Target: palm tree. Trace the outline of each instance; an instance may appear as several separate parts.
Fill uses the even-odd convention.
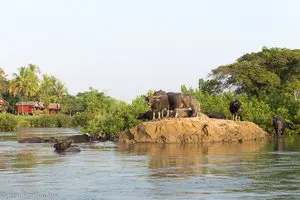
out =
[[[22,105],[22,113],[24,113],[23,102],[25,94],[27,94],[28,88],[28,81],[29,77],[28,70],[25,68],[27,67],[21,67],[18,69],[19,73],[18,74],[16,73],[13,74],[13,78],[10,82],[9,92],[15,96],[20,93]]]
[[[31,97],[37,94],[38,90],[39,83],[39,79],[37,74],[39,73],[39,69],[36,65],[31,64],[27,67],[23,66],[18,69],[19,72],[13,74],[13,78],[10,82],[10,86],[9,89],[10,93],[14,95],[15,97],[18,93],[21,97],[22,107],[22,114],[24,113],[23,102],[25,97]]]
[[[6,76],[7,76],[2,68],[0,68],[0,87],[1,93],[0,91],[0,96],[2,96],[2,94],[7,92],[8,88],[8,81]]]
[[[47,106],[52,100],[52,87],[53,89],[52,83],[50,77],[51,76],[49,76],[45,74],[44,73],[43,78],[40,85],[40,101],[43,101]]]
[[[43,75],[43,79],[41,83],[40,90],[41,99],[47,103],[50,103],[50,101],[56,103],[57,103],[59,99],[60,99],[65,95],[67,94],[67,90],[64,84],[58,79],[54,76],[53,75],[49,76],[47,75]]]
[[[29,75],[27,96],[31,97],[36,95],[38,93],[39,87],[39,79],[38,74],[40,74],[40,68],[33,64],[29,64],[27,68]]]
[[[60,100],[63,96],[67,94],[67,90],[64,83],[63,83],[59,80],[54,77],[56,79],[51,79],[54,81],[53,84],[53,95],[54,99],[53,97],[54,102],[58,102],[58,100]]]

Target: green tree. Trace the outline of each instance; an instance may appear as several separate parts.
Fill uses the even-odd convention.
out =
[[[9,83],[7,79],[7,76],[2,68],[0,68],[0,91],[1,89],[0,95],[2,95],[8,91]]]
[[[51,75],[51,76],[44,74],[40,86],[40,99],[47,104],[52,103],[50,102],[56,103],[66,95],[67,95],[67,89],[63,83],[58,79],[55,76]]]
[[[74,112],[81,111],[83,112],[84,110],[84,105],[82,101],[78,98],[75,96],[68,94],[59,99],[58,103],[62,104],[61,105],[62,112],[70,115],[74,113]]]
[[[38,92],[39,88],[39,79],[38,75],[40,74],[40,68],[33,64],[29,64],[27,68],[26,67],[28,76],[27,83],[27,92],[28,92],[27,96],[30,97],[36,96]]]
[[[222,85],[220,81],[213,79],[209,80],[205,80],[201,78],[200,78],[198,82],[198,87],[199,91],[206,92],[210,94],[218,94],[222,92]]]
[[[40,101],[44,102],[46,105],[50,103],[52,100],[52,94],[53,96],[52,91],[52,83],[49,76],[44,74],[42,77],[43,77],[41,81],[39,93],[40,97]]]
[[[289,81],[293,76],[295,80],[300,80],[300,50],[294,50],[278,48],[273,48],[269,49],[264,47],[261,52],[253,53],[246,54],[239,58],[235,63],[219,67],[213,70],[211,75],[214,79],[223,83],[225,87],[223,88],[228,89],[232,88],[238,93],[245,93],[251,96],[258,96],[262,93],[268,93],[273,91],[271,90],[280,90],[284,88],[289,82]]]
[[[21,67],[18,69],[18,73],[13,73],[13,78],[10,82],[9,90],[12,95],[13,93],[13,96],[20,95],[22,103],[26,99],[24,98],[29,98],[34,96],[37,94],[39,86],[39,77],[38,79],[39,68],[33,64],[29,64],[28,67]],[[22,104],[22,114],[24,110],[23,105]]]
[[[297,76],[292,76],[286,83],[284,88],[287,93],[293,95],[296,101],[299,101],[300,99],[300,78],[295,77]]]

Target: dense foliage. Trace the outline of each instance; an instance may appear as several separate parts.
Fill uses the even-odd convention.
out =
[[[273,48],[269,49],[265,47],[259,52],[246,54],[239,58],[235,63],[219,67],[213,70],[212,71],[212,76],[214,81],[218,81],[218,83],[222,84],[223,89],[233,88],[238,93],[245,93],[249,96],[255,96],[260,97],[261,95],[268,94],[271,92],[282,92],[294,96],[294,98],[299,100],[300,96],[300,50],[296,49],[294,50],[278,48]]]
[[[191,94],[196,97],[200,103],[202,112],[223,112],[230,120],[231,116],[229,110],[229,102],[237,98],[242,102],[242,119],[254,122],[266,130],[272,132],[272,123],[271,119],[273,115],[282,115],[286,120],[294,123],[300,127],[300,50],[294,50],[278,48],[273,48],[269,49],[264,47],[261,52],[249,53],[244,55],[237,59],[237,61],[231,64],[218,67],[211,72],[208,80],[199,79],[198,88],[187,88],[184,84],[181,88],[182,92]],[[66,87],[60,80],[51,75],[45,75],[40,76],[40,69],[36,66],[31,64],[18,69],[18,72],[13,74],[12,80],[8,80],[4,71],[0,68],[0,86],[2,98],[8,101],[10,105],[8,112],[14,113],[16,101],[25,100],[33,100],[42,101],[46,103],[61,103],[63,114],[55,116],[32,116],[16,117],[6,114],[0,115],[0,130],[12,130],[16,128],[17,124],[20,126],[39,127],[67,127],[76,126],[81,127],[82,132],[88,132],[92,134],[107,134],[114,135],[119,132],[132,127],[141,122],[136,119],[139,114],[149,110],[147,103],[143,95],[139,96],[129,104],[125,102],[111,98],[104,93],[93,88],[75,95],[68,94]],[[152,95],[154,91],[150,90],[146,96]]]
[[[89,92],[85,93],[85,97],[86,101],[85,110],[86,115],[90,115],[91,117],[86,126],[83,127],[83,131],[99,135],[108,134],[113,135],[128,128],[135,126],[140,122],[136,118],[139,114],[148,110],[149,109],[147,104],[143,97],[141,96],[132,101],[132,104],[128,104],[124,102],[113,99],[104,95],[100,93],[95,89],[91,89]]]
[[[270,132],[272,131],[272,123],[271,119],[273,115],[279,115],[283,117],[288,121],[292,122],[300,126],[300,50],[295,50],[275,48],[268,49],[264,47],[261,52],[252,53],[246,54],[239,58],[235,63],[213,69],[209,80],[200,79],[198,88],[195,89],[182,86],[182,91],[193,95],[198,99],[201,104],[201,108],[203,112],[222,112],[230,119],[230,113],[228,108],[229,102],[237,98],[242,102],[242,114],[243,120],[254,122]]]
[[[0,114],[0,131],[12,131],[16,129],[17,127],[17,120],[16,116],[11,114],[6,113],[4,114]]]

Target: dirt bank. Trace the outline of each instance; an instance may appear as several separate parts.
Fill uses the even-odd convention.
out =
[[[215,119],[209,118],[205,115],[201,115],[200,117],[190,118],[173,118],[156,121],[145,122],[140,124],[136,127],[124,132],[120,134],[119,142],[124,143],[173,143],[201,143],[224,142],[241,142],[249,140],[261,140],[270,136],[254,123],[250,122]]]

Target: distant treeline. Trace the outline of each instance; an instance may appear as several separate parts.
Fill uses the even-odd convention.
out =
[[[212,71],[207,80],[199,79],[199,84],[197,88],[189,88],[184,85],[181,88],[182,92],[190,94],[196,97],[200,104],[202,112],[222,112],[230,119],[229,102],[237,98],[242,102],[242,116],[243,120],[252,121],[268,131],[272,132],[272,123],[271,119],[273,115],[281,115],[288,121],[292,122],[300,126],[300,50],[293,50],[281,48],[264,48],[259,52],[246,54],[237,59],[237,61],[231,64],[218,67]],[[45,75],[40,76],[40,69],[35,65],[30,64],[26,67],[19,68],[18,72],[13,75],[13,80],[8,80],[6,75],[3,70],[0,70],[0,80],[2,97],[10,102],[11,106],[9,112],[13,112],[15,103],[20,100],[35,100],[42,101],[46,103],[60,103],[62,107],[62,112],[70,116],[60,115],[52,118],[44,116],[34,117],[26,119],[18,118],[19,124],[29,124],[34,127],[49,127],[47,126],[59,127],[80,126],[83,132],[89,132],[93,134],[116,134],[123,130],[137,125],[140,121],[136,119],[139,114],[145,112],[150,109],[144,97],[152,93],[139,96],[129,104],[125,102],[111,98],[104,93],[92,88],[87,91],[72,95],[68,94],[66,87],[61,81],[53,76]],[[1,127],[0,130],[6,130]]]

